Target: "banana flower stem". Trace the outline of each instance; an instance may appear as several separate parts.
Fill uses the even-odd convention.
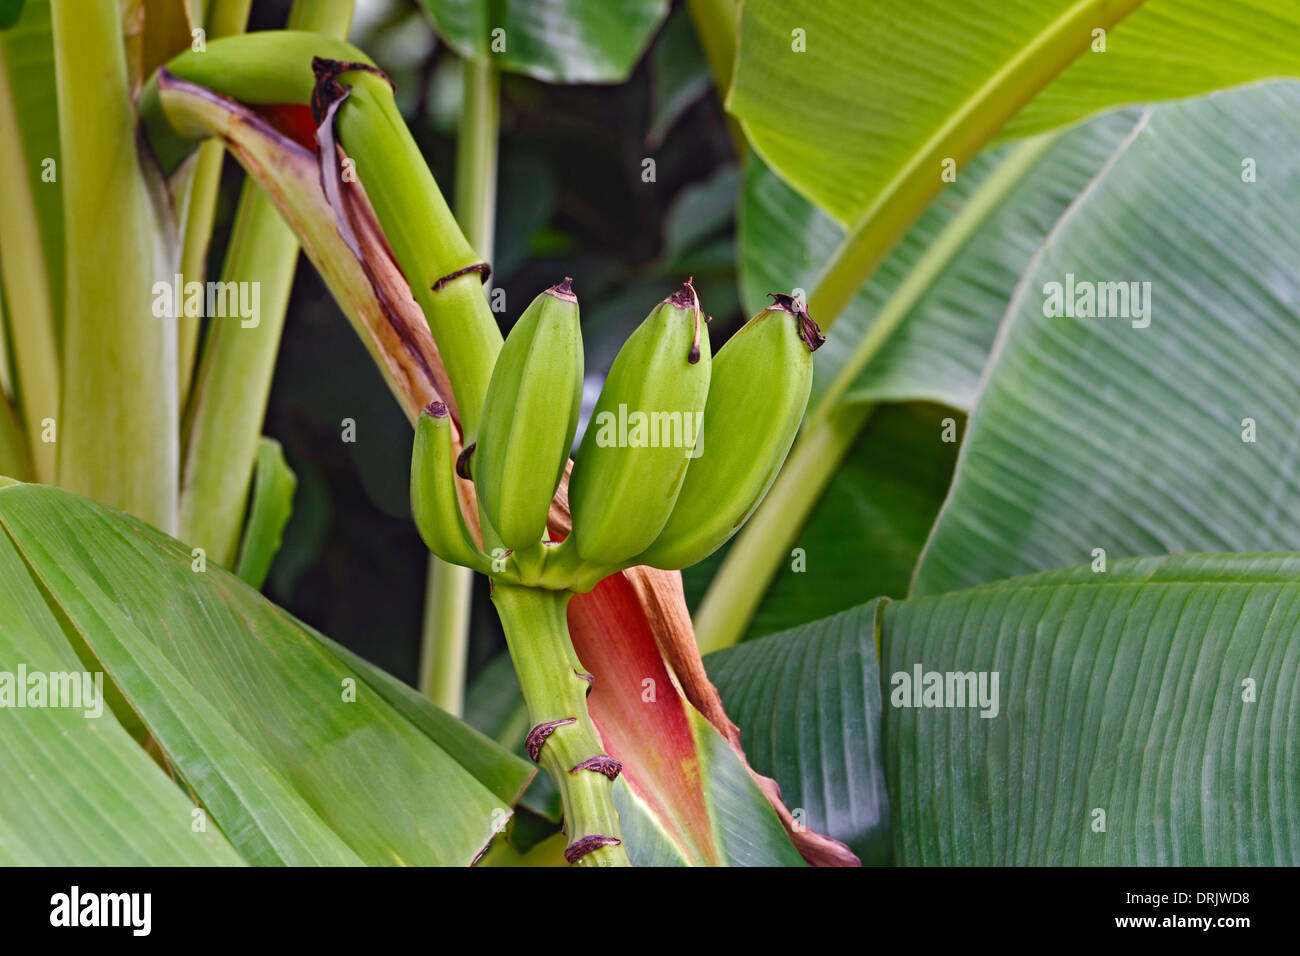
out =
[[[611,789],[621,766],[606,753],[589,715],[586,700],[593,678],[584,671],[571,642],[567,621],[567,606],[573,592],[520,587],[493,582],[492,600],[498,611],[532,725],[525,745],[530,757],[551,774],[559,790],[564,810],[567,845],[564,856],[571,864],[587,866],[630,866],[630,861],[621,840],[619,820]]]

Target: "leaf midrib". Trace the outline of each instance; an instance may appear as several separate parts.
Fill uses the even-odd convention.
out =
[[[818,292],[810,297],[818,306],[823,328],[829,327],[894,245],[887,237],[902,233],[942,189],[941,181],[936,178],[937,188],[920,190],[914,200],[907,187],[924,179],[926,165],[951,155],[959,168],[970,161],[1016,113],[1078,57],[1091,44],[1091,31],[1084,32],[1085,27],[1111,29],[1146,0],[1080,0],[1060,14],[957,106],[900,167],[858,217],[817,282],[817,291],[827,288],[826,301],[817,302]],[[1086,39],[1081,48],[1065,43],[1075,30]],[[839,278],[841,270],[849,274],[847,281]]]

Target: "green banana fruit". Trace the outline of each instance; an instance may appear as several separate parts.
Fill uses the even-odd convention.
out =
[[[721,348],[714,362],[704,417],[705,442],[699,458],[692,461],[674,510],[655,542],[634,563],[672,570],[688,567],[708,556],[739,530],[767,492],[785,460],[800,425],[808,401],[813,377],[812,353],[825,339],[799,299],[777,294],[773,305],[757,314]]]
[[[464,520],[457,495],[454,457],[452,453],[450,413],[445,403],[435,401],[425,408],[417,421],[412,455],[411,478],[411,499],[414,518],[421,537],[432,553],[445,561],[488,573],[489,562],[477,546]]]
[[[689,283],[659,304],[622,346],[610,370],[586,432],[570,478],[569,499],[574,531],[566,541],[587,564],[612,568],[641,552],[657,538],[673,509],[697,441],[710,380],[711,357],[708,336],[694,288]]]
[[[583,377],[583,352],[577,299],[568,278],[537,296],[516,323],[499,354],[487,390],[476,444],[469,466],[483,513],[505,547],[516,552],[539,544],[545,534],[548,511],[569,456],[579,419]]]

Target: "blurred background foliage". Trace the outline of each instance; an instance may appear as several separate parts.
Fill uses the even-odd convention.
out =
[[[512,73],[502,73],[500,155],[494,287],[504,291],[503,332],[538,291],[570,275],[581,298],[588,378],[584,411],[588,414],[618,346],[655,303],[692,275],[708,314],[715,348],[742,323],[735,272],[734,215],[739,176],[724,117],[687,11],[676,3],[625,83],[559,85]],[[427,554],[411,519],[408,500],[411,431],[367,353],[305,258],[297,271],[264,432],[280,441],[299,482],[292,518],[266,586],[269,596],[308,623],[409,682],[416,680]],[[446,196],[454,193],[453,166],[462,81],[459,57],[435,33],[417,0],[358,0],[351,41],[369,53],[393,78],[403,112]],[[482,581],[477,582],[468,668],[470,683],[505,646]],[[219,269],[238,196],[239,170],[227,157],[209,264]],[[254,3],[249,30],[275,29],[285,23],[289,0]],[[344,419],[355,421],[355,443],[342,441]],[[654,160],[653,178],[643,175],[646,159]]]

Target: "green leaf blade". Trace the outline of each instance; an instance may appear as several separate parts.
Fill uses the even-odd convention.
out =
[[[803,810],[803,824],[848,844],[868,866],[890,862],[889,810],[883,764],[879,671],[876,659],[876,619],[881,602],[873,601],[836,615],[707,656],[706,665],[730,715],[741,729],[741,741],[755,771],[775,778],[791,811]]]
[[[1300,595],[1296,555],[1191,555],[1118,562],[1105,576],[1083,568],[1026,577],[947,595],[898,602],[885,609],[882,633],[886,756],[897,858],[907,864],[989,865],[1293,865],[1300,852],[1300,780],[1285,771],[1300,755],[1295,737],[1281,730],[1300,716]],[[926,672],[999,674],[998,712],[986,719],[976,707],[903,707],[902,682],[919,666]]]
[[[427,730],[412,723],[307,630],[233,576],[212,564],[199,572],[185,547],[147,526],[55,489],[17,484],[0,490],[0,520],[37,576],[149,728],[173,764],[226,831],[242,841],[255,862],[346,862],[468,865],[510,813],[510,807],[436,742]]]
[[[970,424],[950,493],[916,572],[913,594],[936,593],[1039,570],[1116,557],[1184,551],[1254,551],[1291,548],[1299,535],[1296,485],[1276,463],[1289,454],[1300,343],[1295,327],[1297,284],[1285,252],[1300,246],[1300,139],[1285,121],[1300,106],[1300,85],[1281,81],[1157,108],[1148,124],[1048,239],[1012,303]],[[1065,290],[1071,276],[1083,284],[1138,282],[1150,322],[1144,328],[1137,299],[1120,317],[1048,315],[1051,282]],[[1246,182],[1243,157],[1268,173]]]
[[[53,706],[20,708],[8,703],[0,711],[0,857],[12,865],[238,865],[242,861],[215,826],[194,829],[193,805],[136,743],[106,707],[98,717],[85,717],[85,710]],[[0,666],[14,681],[21,665],[29,676],[36,672],[80,675],[85,670],[66,641],[59,624],[32,581],[30,573],[8,536],[0,533]]]
[[[421,0],[440,35],[463,57],[492,63],[502,70],[526,74],[547,82],[572,83],[611,83],[625,80],[669,9],[668,0],[504,0],[494,4],[484,0]]]
[[[737,75],[728,104],[766,160],[806,196],[846,225],[856,225],[894,207],[896,192],[914,212],[925,205],[919,176],[932,196],[940,190],[940,161],[952,157],[960,169],[1028,102],[1019,135],[1060,127],[1114,106],[1185,97],[1222,86],[1300,72],[1300,11],[1261,1],[1227,5],[1206,0],[1051,2],[981,6],[947,0],[884,0],[868,8],[852,0],[752,0],[743,5]],[[1097,28],[1107,29],[1107,52],[1092,52]],[[944,69],[917,68],[940,61]]]

